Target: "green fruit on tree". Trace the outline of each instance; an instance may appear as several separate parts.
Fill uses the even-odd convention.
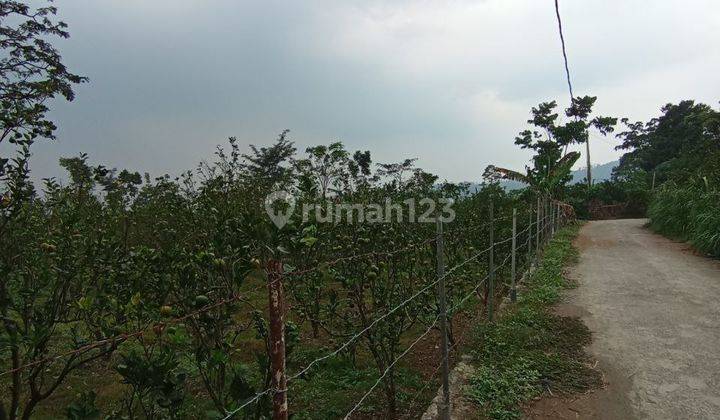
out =
[[[172,315],[172,307],[167,305],[164,305],[160,307],[160,314],[165,317],[168,317]]]
[[[206,305],[209,303],[209,299],[207,296],[203,295],[199,295],[195,297],[194,303],[196,307],[201,307]]]
[[[52,244],[46,243],[42,243],[41,245],[40,243],[40,248],[45,251],[51,253],[56,251],[56,246]]]

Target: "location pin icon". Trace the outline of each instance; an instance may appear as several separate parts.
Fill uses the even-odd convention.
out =
[[[280,190],[282,191],[276,191],[266,196],[264,206],[267,214],[274,224],[280,229],[287,224],[295,208],[295,198],[290,193]],[[273,205],[275,202],[283,200],[287,205],[277,210]]]

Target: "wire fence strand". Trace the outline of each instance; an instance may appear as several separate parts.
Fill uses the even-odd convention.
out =
[[[344,417],[345,420],[349,419],[350,415],[358,409],[362,404],[365,400],[374,390],[387,375],[399,360],[409,353],[412,348],[416,345],[426,336],[431,332],[440,317],[436,317],[435,319],[425,332],[418,337],[396,358],[392,362],[385,370],[382,374],[372,386],[362,397],[355,405]]]

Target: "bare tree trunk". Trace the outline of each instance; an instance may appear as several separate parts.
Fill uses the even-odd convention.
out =
[[[389,372],[384,381],[385,385],[386,396],[387,402],[387,411],[388,419],[393,419],[397,418],[396,388],[394,374],[394,368],[390,368]]]
[[[311,324],[312,328],[313,338],[318,338],[320,330],[320,322],[319,318],[320,316],[320,299],[319,292],[316,292],[314,297],[313,318],[311,320]]]
[[[311,323],[312,331],[313,338],[317,339],[319,336],[320,326],[318,321],[317,320],[311,319]]]
[[[19,408],[20,390],[21,384],[20,380],[21,372],[16,370],[12,375],[11,397],[11,401],[9,414],[9,418],[12,420],[16,419]],[[20,362],[18,351],[16,347],[14,347],[11,352],[12,356],[12,364],[14,369],[18,369]]]
[[[451,348],[455,345],[456,341],[454,335],[454,331],[452,319],[451,317],[448,317],[447,328],[448,339],[449,347]]]

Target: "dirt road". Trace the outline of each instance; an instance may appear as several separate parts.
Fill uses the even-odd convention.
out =
[[[580,315],[594,334],[590,351],[606,375],[607,389],[573,402],[580,405],[563,411],[571,416],[610,419],[646,418],[657,419],[720,419],[720,263],[694,254],[688,245],[674,242],[652,233],[643,227],[645,220],[592,221],[583,227],[576,243],[581,253],[580,261],[571,274],[579,283],[579,287],[570,292],[565,310]]]

